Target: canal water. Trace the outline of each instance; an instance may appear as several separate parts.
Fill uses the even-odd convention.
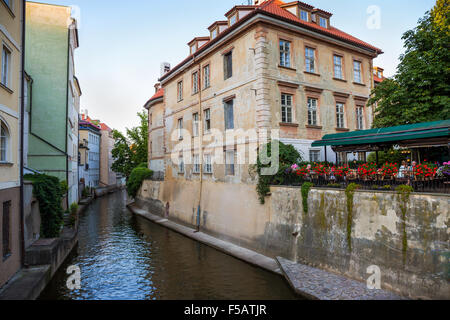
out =
[[[250,265],[134,215],[126,207],[126,192],[122,191],[96,200],[80,218],[79,245],[56,274],[52,281],[40,296],[41,300],[208,300],[212,299],[235,300],[287,300],[296,298],[294,294],[283,278]],[[67,289],[67,268],[74,265],[81,269],[81,289],[73,291]]]

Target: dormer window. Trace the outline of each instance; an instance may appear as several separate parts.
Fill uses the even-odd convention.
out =
[[[301,10],[300,13],[300,19],[304,21],[308,21],[309,19],[308,20],[308,15],[309,15],[307,11],[303,10]]]
[[[234,14],[234,15],[230,17],[229,22],[230,26],[234,25],[237,21],[237,14]]]
[[[332,17],[332,13],[319,9],[318,10],[317,8],[312,11],[313,15],[312,21],[324,28],[329,28],[330,24],[330,18]]]
[[[196,44],[195,44],[191,46],[190,49],[190,53],[193,54],[195,53],[197,48],[196,49]]]
[[[211,33],[211,39],[215,39],[217,36],[217,29],[214,29]]]

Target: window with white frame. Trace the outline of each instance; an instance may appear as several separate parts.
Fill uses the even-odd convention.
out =
[[[359,61],[354,61],[354,81],[357,83],[362,83],[361,68],[361,62]]]
[[[211,174],[213,173],[212,158],[211,154],[205,154],[204,159],[205,159],[204,166],[204,170],[206,174]]]
[[[321,151],[319,150],[310,150],[309,154],[310,158],[310,162],[320,162],[321,155]]]
[[[292,95],[286,94],[282,94],[281,97],[281,104],[282,122],[285,123],[293,123],[292,118],[293,120],[292,113],[292,102],[293,98]]]
[[[200,114],[197,113],[193,114],[193,135],[194,137],[198,137],[199,135],[199,115]]]
[[[199,155],[194,155],[193,160],[193,173],[197,173],[196,174],[200,173],[200,159]]]
[[[179,118],[181,119],[178,119],[178,126],[177,124],[178,134],[179,140],[182,140],[183,138],[183,118]]]
[[[0,128],[1,126],[0,135],[0,162],[8,162],[9,144],[9,133],[5,123],[0,119]]]
[[[203,69],[204,89],[205,87],[205,89],[210,87],[210,65],[206,65]]]
[[[334,55],[334,77],[338,79],[343,79],[342,66],[342,57],[337,55]]]
[[[319,25],[322,27],[327,28],[327,19],[322,17],[319,17]]]
[[[178,101],[182,101],[183,99],[183,81],[179,81],[177,85],[177,95]]]
[[[359,130],[364,130],[364,108],[362,107],[356,107],[356,129]]]
[[[217,37],[217,29],[214,29],[211,33],[211,38],[214,39]]]
[[[237,21],[237,14],[235,14],[231,17],[230,18],[230,26],[234,25]]]
[[[235,160],[236,152],[233,150],[228,150],[230,151],[226,151],[225,158],[225,172],[226,176],[234,176],[235,174]]]
[[[290,54],[291,46],[291,42],[283,40],[280,40],[280,66],[285,67],[291,67],[291,59]]]
[[[300,11],[300,16],[301,20],[306,21],[308,21],[308,12],[303,10]]]
[[[336,114],[337,124],[337,128],[345,128],[345,120],[344,122],[345,117],[344,104],[340,103],[337,103],[336,106]]]
[[[317,112],[318,100],[314,98],[308,98],[308,125],[315,126],[318,124],[317,117]]]
[[[205,133],[209,133],[211,129],[211,113],[210,109],[206,109],[204,112],[204,131]]]
[[[192,75],[192,88],[193,94],[194,94],[198,93],[199,89],[199,83],[198,72],[194,72]]]
[[[307,47],[305,49],[305,57],[306,71],[311,73],[315,73],[315,49]]]
[[[5,87],[9,87],[11,63],[11,51],[4,45],[2,49],[1,73],[1,84],[5,86]]]

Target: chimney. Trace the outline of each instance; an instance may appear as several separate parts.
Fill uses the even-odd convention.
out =
[[[171,67],[169,63],[165,62],[161,63],[161,66],[160,71],[161,77],[163,76],[170,71]]]
[[[160,87],[160,83],[158,83],[154,85],[155,91],[155,93],[159,90],[161,86]]]

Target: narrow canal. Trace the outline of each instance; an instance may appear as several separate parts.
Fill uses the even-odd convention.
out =
[[[95,201],[80,219],[79,245],[55,276],[53,280],[41,295],[40,299],[47,300],[207,300],[211,299],[262,300],[295,299],[295,295],[281,277],[254,267],[141,218],[132,215],[126,207],[126,192],[118,192]],[[71,264],[81,268],[81,290],[69,291],[66,285],[67,277],[66,270]]]

